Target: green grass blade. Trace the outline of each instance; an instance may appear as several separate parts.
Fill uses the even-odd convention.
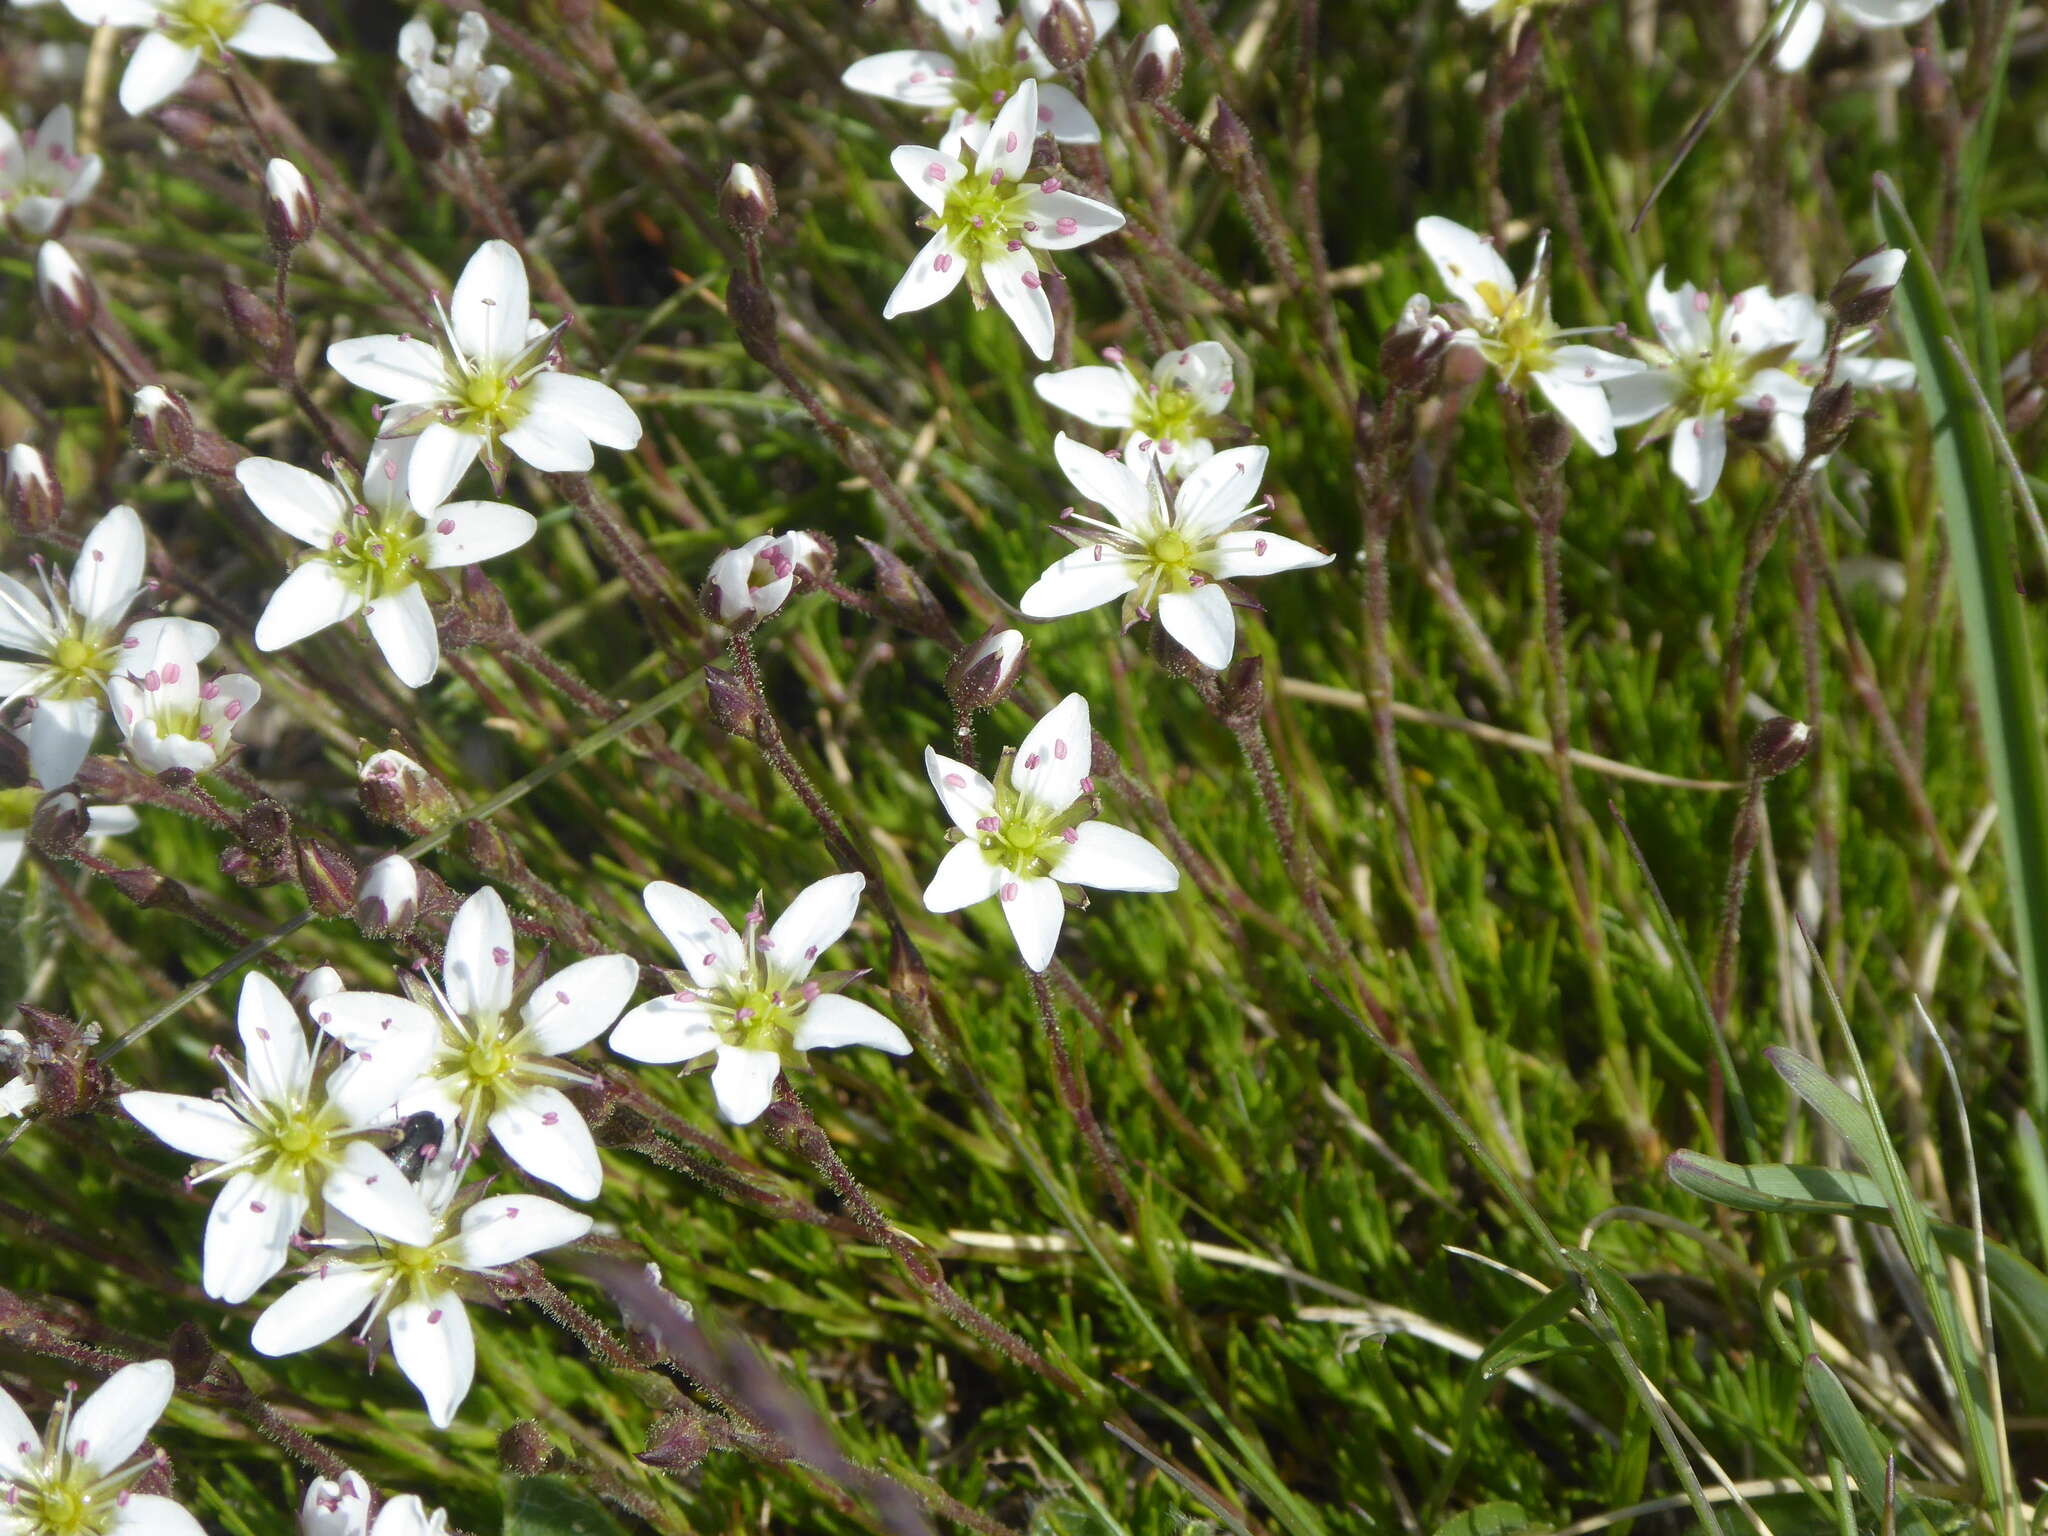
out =
[[[1849,1469],[1856,1482],[1858,1495],[1870,1510],[1873,1523],[1883,1529],[1895,1529],[1903,1536],[1932,1536],[1932,1529],[1918,1507],[1895,1486],[1890,1510],[1885,1509],[1887,1482],[1884,1451],[1835,1374],[1818,1356],[1808,1356],[1803,1372],[1807,1392],[1819,1417],[1824,1436]]]

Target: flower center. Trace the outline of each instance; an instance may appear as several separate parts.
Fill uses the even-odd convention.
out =
[[[1060,825],[1041,817],[1013,797],[1006,812],[1000,801],[994,827],[983,826],[978,843],[988,862],[1025,878],[1046,877],[1058,866],[1066,846]]]
[[[1750,380],[1757,370],[1757,360],[1732,354],[1718,345],[1712,352],[1692,359],[1684,369],[1684,376],[1690,393],[1697,401],[1701,414],[1728,415],[1738,410],[1740,397],[1747,392]]]
[[[400,1243],[388,1242],[381,1246],[384,1263],[416,1292],[424,1292],[444,1265],[435,1247],[418,1247]]]
[[[377,512],[359,503],[335,534],[326,558],[341,569],[347,581],[361,590],[368,602],[414,585],[425,554],[425,523],[402,503]]]
[[[972,171],[950,190],[943,213],[937,216],[936,225],[950,235],[955,249],[973,263],[993,260],[1009,250],[1023,222],[1022,184],[994,178],[981,171]]]
[[[1133,407],[1133,427],[1139,433],[1158,442],[1183,443],[1206,435],[1207,413],[1201,410],[1194,396],[1187,391],[1172,385],[1154,391],[1142,393]]]
[[[269,1171],[287,1178],[302,1180],[313,1169],[324,1166],[332,1160],[334,1132],[339,1128],[340,1116],[330,1108],[301,1102],[271,1113],[262,1127],[263,1140],[269,1151]]]
[[[173,42],[185,47],[216,50],[241,30],[249,6],[242,0],[174,0],[162,11],[160,24]]]
[[[466,1049],[463,1060],[469,1076],[482,1087],[494,1088],[516,1069],[518,1058],[494,1030],[482,1035]]]
[[[58,641],[48,655],[51,671],[56,675],[49,685],[35,690],[43,697],[57,699],[84,697],[103,690],[107,679],[113,671],[120,653],[120,647],[103,645],[74,629],[73,633]]]

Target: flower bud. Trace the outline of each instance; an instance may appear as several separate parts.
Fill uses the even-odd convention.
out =
[[[1904,273],[1907,257],[1905,251],[1882,246],[1848,267],[1831,290],[1828,301],[1845,327],[1858,328],[1874,325],[1883,319],[1889,308],[1893,293]]]
[[[646,1449],[637,1458],[642,1463],[668,1473],[680,1475],[694,1470],[711,1451],[710,1439],[703,1425],[701,1411],[692,1406],[674,1410],[654,1420],[649,1426]]]
[[[1381,373],[1393,390],[1424,394],[1433,390],[1442,370],[1445,355],[1455,333],[1451,325],[1436,312],[1427,296],[1419,293],[1407,300],[1397,321],[1382,342],[1379,360]]]
[[[1171,27],[1160,23],[1147,32],[1134,52],[1129,69],[1129,83],[1132,94],[1143,103],[1165,100],[1177,89],[1183,73],[1183,53],[1177,37]]]
[[[987,710],[1001,702],[1021,675],[1027,643],[1019,631],[1008,628],[990,631],[956,656],[945,677],[945,688],[956,708],[964,711]]]
[[[418,916],[420,890],[418,873],[414,865],[401,855],[394,854],[377,861],[364,875],[356,894],[354,910],[355,920],[366,937],[375,938],[396,937],[410,931]]]
[[[1804,415],[1805,447],[1807,456],[1816,461],[1834,452],[1846,437],[1855,417],[1853,385],[1847,380],[1813,390]]]
[[[395,749],[378,752],[362,764],[358,774],[358,796],[365,811],[373,820],[417,837],[437,830],[453,819],[460,808],[449,789],[417,762]]]
[[[98,315],[98,295],[91,280],[76,260],[59,242],[44,241],[38,252],[36,273],[38,292],[42,302],[53,318],[66,329],[78,332],[89,331]]]
[[[28,840],[37,850],[51,857],[69,857],[89,834],[90,819],[81,797],[71,790],[59,788],[56,792],[44,795],[37,803],[31,814]]]
[[[287,344],[288,331],[285,320],[274,299],[229,280],[222,285],[222,307],[231,328],[252,353],[267,365],[275,365]]]
[[[700,602],[705,612],[713,621],[731,628],[747,629],[776,612],[791,594],[801,573],[817,578],[829,575],[832,567],[831,549],[822,539],[801,531],[778,536],[760,536],[737,548],[726,552],[713,562]]]
[[[914,632],[934,638],[943,638],[951,634],[951,625],[944,610],[923,581],[893,551],[862,537],[859,541],[875,563],[874,583],[877,598],[891,619]]]
[[[750,741],[758,741],[760,733],[760,710],[757,702],[734,673],[707,664],[703,669],[708,709],[714,723],[728,734]]]
[[[319,224],[320,205],[306,178],[294,164],[281,158],[272,158],[263,173],[266,194],[265,225],[273,245],[281,254],[312,238]]]
[[[773,184],[765,172],[745,162],[736,162],[730,169],[719,193],[719,211],[730,227],[745,239],[758,238],[776,216],[777,206]]]
[[[1253,147],[1249,132],[1241,118],[1219,97],[1216,103],[1216,112],[1210,135],[1210,155],[1216,166],[1227,174],[1231,174],[1244,164]]]
[[[1762,779],[1773,779],[1799,765],[1810,752],[1814,741],[1814,731],[1806,724],[1786,716],[1778,716],[1765,721],[1752,735],[1747,746],[1747,755],[1752,771]]]
[[[332,966],[322,965],[307,972],[292,989],[290,996],[294,1005],[302,1010],[309,1010],[319,1001],[347,989],[346,984],[338,971]]]
[[[323,916],[344,916],[352,911],[358,884],[358,873],[353,862],[341,848],[322,837],[302,836],[296,845],[299,877],[313,908]]]
[[[25,533],[44,532],[61,523],[64,508],[61,490],[40,451],[30,444],[22,443],[10,448],[6,459],[5,500],[9,518],[16,528]]]
[[[134,393],[133,401],[134,415],[131,424],[131,436],[137,451],[150,460],[178,463],[190,457],[196,438],[196,431],[189,408],[181,397],[157,385],[146,385]]]
[[[1020,12],[1023,24],[1056,69],[1069,70],[1083,64],[1095,47],[1096,35],[1094,24],[1086,8],[1077,0],[1021,0]]]
[[[236,828],[237,839],[257,854],[274,855],[289,846],[291,823],[290,814],[284,805],[276,799],[267,797],[255,802],[242,813]]]
[[[514,1476],[527,1477],[542,1475],[558,1464],[560,1457],[545,1428],[538,1420],[528,1418],[514,1422],[501,1432],[498,1442],[499,1459],[503,1469]]]
[[[1551,474],[1568,459],[1572,444],[1571,429],[1556,414],[1545,411],[1531,416],[1528,431],[1528,458],[1539,474]]]

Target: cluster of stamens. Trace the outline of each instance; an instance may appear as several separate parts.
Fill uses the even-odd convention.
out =
[[[35,1446],[26,1441],[16,1448],[23,1469],[0,1484],[0,1505],[10,1526],[42,1536],[105,1536],[117,1525],[134,1483],[156,1463],[153,1457],[142,1457],[110,1472],[101,1471],[88,1460],[91,1447],[87,1442],[69,1440],[77,1383],[66,1383],[66,1395],[47,1428],[40,1457],[34,1457]]]

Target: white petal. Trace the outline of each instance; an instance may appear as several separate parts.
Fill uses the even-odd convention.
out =
[[[700,988],[714,988],[726,977],[744,971],[747,961],[745,946],[731,924],[703,898],[692,891],[667,882],[653,882],[646,887],[642,897],[646,909]]]
[[[443,1288],[400,1303],[389,1312],[389,1330],[394,1361],[422,1396],[430,1421],[438,1428],[447,1428],[474,1381],[475,1353],[471,1325],[461,1300],[453,1289]]]
[[[1234,653],[1235,618],[1230,602],[1221,587],[1212,583],[1191,592],[1168,592],[1159,597],[1157,618],[1168,634],[1206,667],[1220,671],[1228,666]]]
[[[500,895],[488,885],[465,900],[451,923],[444,953],[443,980],[450,1005],[463,1017],[501,1016],[510,1008],[513,998],[515,939],[509,915]]]
[[[922,896],[926,909],[934,913],[949,913],[988,899],[996,894],[1004,877],[1004,870],[989,861],[974,841],[955,844],[945,856]]]
[[[950,236],[942,230],[932,236],[916,255],[886,302],[883,313],[885,319],[931,306],[948,296],[966,275],[967,260],[956,252]]]
[[[1086,366],[1037,375],[1033,384],[1038,395],[1049,404],[1096,427],[1130,429],[1139,388],[1135,379],[1122,367]]]
[[[1898,28],[1920,21],[1933,12],[1940,0],[1835,0],[1836,7],[1842,15],[1866,28]]]
[[[1063,922],[1064,904],[1056,882],[1047,878],[1020,879],[1008,877],[998,891],[1001,908],[1027,967],[1036,973],[1044,971],[1052,959]]]
[[[73,1452],[101,1473],[113,1472],[133,1456],[170,1401],[174,1388],[173,1368],[166,1359],[133,1363],[114,1373],[80,1404],[70,1419],[67,1444]]]
[[[134,1492],[130,1490],[118,1503],[109,1536],[206,1536],[204,1528],[180,1503],[168,1497]]]
[[[132,508],[123,505],[112,508],[87,534],[74,565],[69,595],[72,608],[92,631],[108,632],[114,628],[141,591],[146,558],[146,539],[141,521]]]
[[[309,1008],[315,1024],[354,1053],[401,1053],[410,1044],[432,1042],[440,1033],[434,1013],[410,1000],[390,994],[349,991],[326,996]]]
[[[24,1456],[23,1447],[27,1447],[27,1454],[39,1458],[42,1449],[40,1432],[36,1431],[17,1402],[4,1389],[0,1389],[0,1478],[14,1479],[28,1463]]]
[[[540,1252],[577,1242],[594,1227],[592,1217],[540,1196],[508,1195],[482,1199],[463,1214],[453,1262],[468,1270],[495,1269]]]
[[[1039,83],[1038,90],[1037,126],[1040,132],[1048,132],[1061,144],[1096,144],[1101,142],[1100,128],[1092,115],[1070,89],[1054,83]]]
[[[1841,375],[1851,382],[1866,388],[1907,390],[1915,387],[1917,380],[1915,365],[1907,359],[1842,357],[1838,364]]]
[[[256,627],[254,639],[259,651],[277,651],[351,616],[363,606],[362,589],[346,580],[336,566],[315,558],[296,567],[270,599]]]
[[[1015,184],[1029,167],[1034,143],[1039,131],[1037,82],[1026,79],[1019,82],[1014,92],[996,114],[981,147],[976,169],[986,175],[999,171],[1003,180]]]
[[[1510,268],[1491,241],[1451,220],[1432,215],[1419,220],[1414,232],[1453,296],[1480,318],[1493,315],[1495,302],[1505,301],[1518,290]],[[1493,303],[1481,292],[1480,284],[1487,284],[1493,292]]]
[[[248,1125],[218,1100],[157,1092],[140,1091],[121,1095],[121,1108],[158,1139],[186,1155],[213,1162],[226,1162],[240,1156],[253,1144],[253,1134]]]
[[[38,595],[17,580],[0,573],[0,647],[41,654],[52,641],[52,618]]]
[[[1024,738],[1011,765],[1011,786],[1046,815],[1060,815],[1078,798],[1092,765],[1093,739],[1087,702],[1079,693],[1071,693],[1040,718]]]
[[[423,517],[446,500],[483,450],[483,439],[478,433],[466,432],[438,421],[432,423],[419,432],[405,470],[406,494]],[[586,457],[584,467],[591,461]]]
[[[429,603],[417,582],[381,595],[364,607],[366,624],[397,681],[410,688],[420,688],[432,680],[439,663],[438,635]]]
[[[1552,354],[1553,364],[1561,378],[1587,383],[1606,383],[1643,372],[1647,365],[1640,359],[1586,345],[1566,345],[1555,348]]]
[[[793,1046],[800,1051],[862,1045],[897,1055],[908,1055],[913,1047],[901,1029],[870,1006],[838,994],[823,994],[809,1004],[793,1037]]]
[[[514,427],[501,434],[500,441],[526,463],[539,470],[552,473],[576,473],[590,469],[595,461],[590,438],[573,422],[536,410],[527,415]]]
[[[412,337],[386,334],[346,339],[332,343],[326,351],[327,364],[353,385],[394,402],[423,402],[441,399],[448,386],[447,366],[440,352],[427,342]]]
[[[1131,532],[1146,528],[1151,518],[1151,499],[1146,483],[1131,467],[1061,433],[1056,436],[1054,446],[1055,458],[1075,489],[1088,500],[1104,507],[1118,524]]]
[[[151,31],[143,36],[123,74],[118,93],[120,104],[130,115],[139,115],[150,110],[177,92],[189,79],[201,61],[200,50],[175,42],[164,32]]]
[[[26,853],[26,834],[22,831],[0,830],[0,888],[4,888],[19,866]],[[25,1106],[14,1101],[24,1090],[16,1084],[24,1084],[31,1097],[28,1102],[33,1102],[34,1084],[27,1079],[19,1077],[0,1087],[0,1117],[20,1113]]]
[[[1633,426],[1649,420],[1676,404],[1685,390],[1675,375],[1662,369],[1647,369],[1642,372],[1607,381],[1603,386],[1608,395],[1613,423],[1617,427]]]
[[[517,1099],[501,1103],[488,1119],[489,1130],[506,1156],[532,1177],[554,1185],[579,1201],[593,1199],[602,1191],[603,1169],[587,1124],[567,1096],[553,1087],[543,1085],[526,1088]]]
[[[708,1009],[701,1002],[664,995],[633,1009],[622,1018],[607,1042],[610,1050],[635,1060],[656,1064],[668,1064],[691,1060],[713,1049],[719,1043]]]
[[[1157,386],[1178,388],[1199,399],[1216,396],[1219,389],[1232,383],[1233,365],[1229,351],[1218,342],[1204,341],[1165,354],[1155,364],[1154,381]],[[1229,394],[1225,390],[1214,408],[1219,409]]]
[[[241,460],[235,467],[235,476],[250,499],[265,518],[293,538],[316,548],[326,549],[349,512],[349,503],[337,485],[331,480],[279,460],[253,457]]]
[[[530,304],[528,278],[519,252],[507,241],[495,239],[484,242],[470,258],[456,284],[447,310],[456,343],[471,361],[508,362],[526,347]]]
[[[891,167],[907,187],[934,213],[943,213],[953,189],[965,182],[970,174],[964,164],[952,155],[921,146],[905,145],[892,150],[890,158]]]
[[[1258,530],[1227,532],[1218,539],[1208,567],[1211,574],[1225,580],[1248,576],[1258,576],[1327,565],[1333,562],[1334,556],[1287,537]]]
[[[1128,560],[1103,543],[1074,551],[1053,564],[1023,595],[1018,604],[1023,613],[1033,618],[1050,619],[1085,611],[1115,600],[1132,591],[1138,585]]]
[[[1645,300],[1653,325],[1664,345],[1672,351],[1684,354],[1706,351],[1712,347],[1711,308],[1693,284],[1687,282],[1674,291],[1667,287],[1664,268],[1660,267],[1652,276]]]
[[[1576,374],[1569,380],[1550,370],[1532,375],[1538,390],[1547,402],[1598,455],[1607,456],[1614,452],[1616,442],[1612,411],[1607,393],[1599,384],[1578,382]]]
[[[982,260],[981,277],[997,304],[1015,324],[1029,351],[1042,362],[1051,358],[1055,336],[1055,323],[1049,299],[1044,291],[1042,276],[1029,250],[1022,248]]]
[[[227,46],[237,52],[252,57],[279,58],[317,64],[334,63],[336,54],[308,21],[277,3],[259,3],[249,10],[240,28],[226,40]]]
[[[1826,9],[1821,0],[1805,0],[1786,21],[1781,40],[1771,59],[1773,67],[1782,72],[1797,71],[1805,66],[1819,42],[1825,27]]]
[[[996,793],[990,781],[970,766],[946,757],[927,747],[923,756],[928,776],[949,818],[957,828],[972,835],[976,830],[978,822],[993,814]]]
[[[202,1285],[207,1295],[236,1306],[247,1300],[284,1266],[309,1204],[303,1187],[246,1170],[230,1177],[211,1207],[203,1239]]]
[[[1100,821],[1088,821],[1074,829],[1074,839],[1053,871],[1057,881],[1114,891],[1165,892],[1179,888],[1180,872],[1167,856],[1144,838],[1132,832]]]
[[[720,1112],[731,1124],[750,1124],[768,1106],[780,1068],[780,1057],[774,1052],[721,1046],[711,1076],[711,1086]]]
[[[521,1014],[530,1048],[543,1055],[559,1055],[588,1044],[617,1020],[638,985],[639,964],[627,955],[605,955],[577,961],[538,985],[522,1007]]]
[[[267,976],[253,971],[246,976],[239,996],[237,1024],[251,1087],[259,1099],[275,1105],[302,1096],[310,1083],[313,1068],[301,1022],[287,998]]]
[[[841,939],[853,921],[866,883],[863,874],[847,873],[825,878],[805,888],[785,909],[767,934],[767,966],[779,983],[786,985],[807,976],[818,956]]]
[[[950,107],[955,99],[952,76],[954,63],[947,55],[927,50],[897,50],[859,59],[842,73],[841,83],[853,90],[914,106],[938,110]]]
[[[1027,203],[1031,221],[1038,228],[1025,231],[1022,237],[1028,246],[1048,250],[1072,249],[1093,242],[1123,227],[1126,219],[1117,209],[1105,203],[1062,190],[1055,192],[1036,191],[1029,196]]]
[[[270,1305],[257,1319],[250,1333],[250,1343],[259,1353],[274,1357],[298,1352],[315,1346],[339,1334],[366,1311],[384,1282],[383,1269],[329,1261]]]
[[[640,419],[620,393],[598,379],[550,371],[538,375],[526,386],[534,398],[529,409],[562,421],[596,444],[628,451],[639,443],[642,431]]]
[[[430,1514],[418,1495],[404,1494],[390,1499],[379,1511],[370,1536],[447,1536],[447,1516],[444,1510],[436,1509]],[[360,1532],[349,1536],[361,1536]]]
[[[56,789],[74,780],[89,751],[101,717],[101,707],[98,698],[88,697],[63,700],[40,700],[22,732],[29,746],[31,773],[46,790]]]
[[[1258,497],[1268,459],[1268,449],[1255,445],[1218,452],[1187,476],[1174,496],[1174,523],[1189,540],[1201,541],[1216,535],[1242,515]]]
[[[352,1140],[344,1147],[340,1162],[328,1171],[321,1187],[325,1204],[378,1237],[415,1246],[426,1246],[435,1239],[437,1223],[416,1189],[389,1157],[365,1140]]]
[[[1726,456],[1726,431],[1724,421],[1718,416],[1694,416],[1680,422],[1672,434],[1670,457],[1672,471],[1687,488],[1693,502],[1701,502],[1711,495],[1719,480]]]

